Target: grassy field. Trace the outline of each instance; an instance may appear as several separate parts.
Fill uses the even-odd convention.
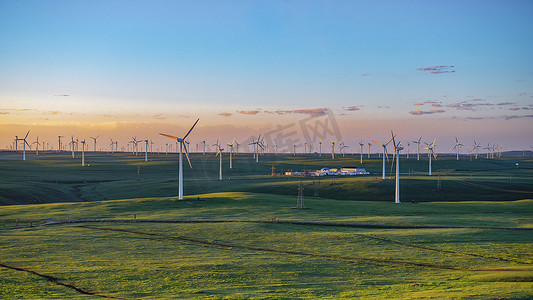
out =
[[[215,156],[192,155],[193,168],[185,171],[185,200],[176,200],[177,163],[174,156],[154,155],[149,163],[130,154],[88,154],[89,167],[83,168],[68,155],[48,154],[23,162],[16,155],[2,153],[0,157],[0,245],[0,298],[9,299],[119,298],[126,299],[146,298],[209,299],[329,298],[414,299],[441,298],[458,299],[532,299],[533,295],[533,165],[532,159],[466,160],[440,159],[434,163],[434,177],[425,176],[427,161],[402,161],[402,204],[393,204],[394,179],[380,180],[381,159],[365,160],[363,166],[373,174],[365,177],[321,180],[318,190],[320,198],[314,198],[313,179],[304,178],[306,210],[295,209],[298,177],[270,176],[273,161],[276,172],[360,164],[357,157],[332,160],[326,158],[265,156],[260,164],[252,163],[249,155],[235,159],[235,170],[225,170],[224,182],[218,181],[218,166]],[[439,171],[442,190],[436,190]]]

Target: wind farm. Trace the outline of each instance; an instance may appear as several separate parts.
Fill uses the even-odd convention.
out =
[[[1,51],[0,112],[0,299],[533,299],[533,69],[532,1],[418,1],[406,5],[398,1],[157,1],[28,1],[5,1],[0,4]]]

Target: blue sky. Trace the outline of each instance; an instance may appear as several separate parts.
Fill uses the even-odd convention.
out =
[[[110,130],[109,125],[142,123],[147,128],[177,126],[200,117],[204,126],[232,126],[234,131],[264,129],[325,108],[335,113],[344,134],[365,136],[386,134],[392,126],[415,135],[434,134],[429,129],[460,121],[467,125],[458,126],[443,139],[456,135],[481,136],[495,143],[512,143],[514,147],[530,147],[533,137],[525,128],[533,126],[533,2],[528,1],[3,1],[0,5],[0,110],[3,120],[0,124],[0,145],[4,145],[17,129],[30,126],[38,131],[63,130],[83,134],[91,130]],[[366,128],[354,128],[361,120],[374,125]],[[275,112],[296,110],[304,112],[280,114]],[[495,127],[501,136],[491,136]],[[466,127],[473,130],[461,132]]]

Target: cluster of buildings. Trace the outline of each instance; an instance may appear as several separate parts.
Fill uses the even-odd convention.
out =
[[[366,175],[370,174],[365,168],[361,167],[343,167],[339,168],[323,168],[319,170],[311,171],[289,171],[285,172],[285,176],[315,176],[319,177],[324,176],[345,176],[362,175]]]

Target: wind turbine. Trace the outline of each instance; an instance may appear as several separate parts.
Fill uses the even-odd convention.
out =
[[[429,150],[428,151],[429,163],[429,176],[433,175],[432,174],[431,157],[433,155],[434,155],[436,159],[436,156],[434,152],[434,150],[436,139],[437,138],[435,138],[432,144],[430,144],[424,143],[428,146],[425,149]]]
[[[186,157],[188,161],[191,168],[192,168],[192,166],[190,162],[187,149],[185,144],[184,143],[185,140],[190,133],[198,122],[199,120],[198,118],[197,120],[183,138],[180,138],[173,136],[161,133],[159,134],[176,140],[180,143],[179,162],[179,200],[183,200],[183,173],[182,158],[182,154],[183,150],[185,151]]]
[[[339,149],[342,154],[342,157],[345,157],[345,151],[344,149],[349,147],[345,145],[344,142],[341,142],[341,147]]]
[[[297,145],[295,143],[293,146],[293,155],[296,156],[296,149]]]
[[[370,141],[370,137],[369,139],[369,142],[367,143],[368,149],[368,157],[370,160],[370,153],[372,145]]]
[[[39,139],[38,135],[36,141],[31,144],[36,144],[36,155],[39,155],[39,145],[41,145],[41,143],[39,143]],[[43,145],[43,152],[44,150],[44,143]]]
[[[236,147],[235,155],[238,155],[239,153],[239,145],[240,145],[235,139],[234,143]]]
[[[222,180],[222,152],[224,149],[220,147],[218,139],[217,138],[217,143],[212,145],[212,146],[216,146],[218,150],[217,151],[216,156],[219,156],[219,180]]]
[[[92,138],[94,141],[94,151],[96,152],[97,139],[99,138],[99,134],[97,137],[89,137]]]
[[[206,144],[205,140],[202,141],[203,145],[203,155],[205,155],[206,151]]]
[[[277,155],[277,148],[278,148],[277,144],[274,144],[273,149],[274,147],[274,154]]]
[[[147,139],[143,140],[145,141],[145,160],[147,163],[148,159],[148,150],[149,140]]]
[[[138,140],[137,142],[136,137],[132,137],[132,141],[129,142],[133,144],[132,152],[135,152],[136,157],[138,154]]]
[[[362,139],[359,144],[360,146],[360,162],[362,166],[363,160],[363,151],[364,143],[362,143]]]
[[[423,137],[420,137],[417,141],[413,141],[413,143],[417,144],[417,161],[419,161],[420,155],[420,148],[421,138]]]
[[[386,157],[388,161],[388,159],[387,148],[386,148],[389,143],[394,139],[392,138],[384,144],[373,140],[372,141],[382,146],[383,148],[383,166],[382,175],[382,179],[385,179],[386,175],[385,170],[385,159]]]
[[[226,144],[230,147],[230,167],[228,168],[232,169],[232,156],[235,140],[235,138],[232,143],[230,143]]]
[[[75,158],[75,152],[74,154],[75,148],[74,150],[75,143],[72,135],[71,137],[71,142],[69,143],[71,146],[72,154],[72,158]]]
[[[28,140],[26,140],[28,136],[30,131],[28,131],[25,137],[25,138],[21,139],[20,140],[17,135],[16,138],[16,142],[18,143],[19,140],[22,141],[23,141],[23,159],[21,160],[25,161],[26,159],[25,151],[26,149],[26,145],[30,146],[27,141]]]
[[[399,184],[399,175],[400,177],[399,168],[399,160],[400,158],[399,151],[403,150],[403,147],[401,147],[401,142],[396,143],[394,139],[394,137],[395,137],[391,129],[391,131],[392,139],[395,152],[396,164],[396,174],[395,179],[396,183],[395,190],[395,203],[400,203]]]
[[[64,136],[58,136],[58,152],[60,152],[62,148],[61,149],[62,144],[61,143],[61,138]]]
[[[452,148],[455,149],[456,149],[457,160],[459,160],[459,157],[460,147],[463,146],[463,145],[459,143],[457,137],[455,137],[456,141],[456,143],[454,147]]]
[[[407,141],[407,153],[406,158],[409,159],[410,149],[410,143],[411,142]]]
[[[81,141],[82,145],[82,166],[85,166],[84,159],[84,153],[85,143],[85,139]]]
[[[334,153],[335,153],[334,151],[335,147],[335,143],[336,143],[338,139],[334,140],[336,141],[330,140],[332,144],[332,159],[334,159]]]
[[[319,156],[321,156],[321,151],[322,143],[320,138],[319,147]]]

